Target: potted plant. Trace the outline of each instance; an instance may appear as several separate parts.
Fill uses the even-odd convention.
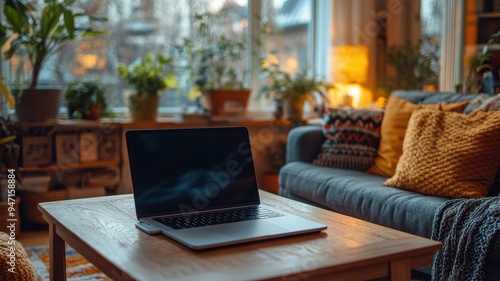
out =
[[[432,40],[426,41],[421,41],[416,44],[409,43],[390,47],[387,51],[386,57],[387,65],[391,67],[391,71],[386,77],[385,85],[382,86],[388,94],[395,90],[403,89],[408,90],[437,89],[439,77],[439,45]]]
[[[195,15],[193,25],[193,33],[190,37],[183,40],[183,44],[179,48],[181,55],[186,57],[184,68],[189,74],[189,83],[192,87],[190,94],[191,98],[196,98],[205,97],[205,105],[210,111],[211,115],[217,115],[229,113],[227,105],[233,106],[237,112],[245,112],[251,91],[245,85],[245,73],[246,75],[245,62],[247,43],[244,35],[239,41],[233,38],[229,38],[226,31],[221,29],[223,25],[214,14],[206,13]]]
[[[131,65],[121,64],[117,69],[117,73],[119,77],[123,79],[131,85],[134,86],[135,92],[127,97],[129,111],[133,120],[140,121],[155,120],[157,115],[159,100],[159,93],[163,90],[176,87],[177,85],[175,78],[175,69],[172,57],[167,57],[162,54],[148,54],[136,60]]]
[[[7,45],[4,54],[6,59],[11,59],[15,54],[28,56],[32,69],[30,84],[28,88],[17,91],[13,91],[17,99],[16,112],[19,121],[36,121],[57,118],[59,110],[60,88],[40,88],[38,84],[40,72],[50,56],[57,52],[67,43],[75,38],[93,36],[104,33],[90,26],[79,26],[79,22],[93,23],[102,21],[106,19],[92,16],[84,12],[71,10],[70,5],[75,1],[61,0],[45,0],[41,12],[29,0],[9,0],[4,2],[3,7],[5,21],[0,23],[0,47]]]
[[[67,101],[68,113],[69,118],[80,118],[90,120],[98,120],[106,111],[107,106],[105,96],[105,88],[100,81],[94,80],[90,80],[86,81],[79,81],[73,82],[68,85],[64,94],[65,100]]]
[[[261,87],[259,94],[273,99],[277,104],[278,117],[284,116],[295,124],[303,122],[303,112],[306,101],[310,103],[312,108],[316,108],[321,104],[328,104],[327,91],[334,86],[316,77],[311,77],[307,75],[307,69],[303,69],[294,75],[281,70],[278,64],[269,64],[269,66],[262,69],[261,71],[266,77],[267,84]]]
[[[0,119],[0,171],[7,169],[18,169],[18,161],[20,149],[19,145],[15,142],[16,138],[17,132],[16,128],[10,119],[2,116]]]

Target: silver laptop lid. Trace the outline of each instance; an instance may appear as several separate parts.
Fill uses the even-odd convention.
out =
[[[137,218],[195,212],[216,209],[255,205],[260,204],[249,137],[247,127],[224,127],[222,128],[200,128],[178,129],[148,130],[130,130],[126,132],[126,139]]]

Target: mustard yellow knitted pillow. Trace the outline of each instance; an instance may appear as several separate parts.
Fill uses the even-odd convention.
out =
[[[34,268],[21,243],[16,240],[10,240],[9,234],[0,231],[0,280],[18,281],[33,281],[37,280],[37,276]]]
[[[377,152],[377,156],[374,160],[374,164],[367,170],[368,173],[380,175],[386,177],[390,177],[394,175],[397,164],[402,152],[402,147],[407,127],[413,111],[420,108],[458,112],[462,113],[470,101],[465,101],[449,104],[415,104],[397,96],[391,95],[385,110],[385,114],[381,124],[380,135],[380,143]]]
[[[452,112],[434,111],[421,109],[413,112],[403,143],[403,152],[396,167],[394,176],[385,181],[384,185],[396,187],[431,195],[455,198],[477,198],[485,196],[500,165],[500,111],[490,112],[474,112],[468,115]]]

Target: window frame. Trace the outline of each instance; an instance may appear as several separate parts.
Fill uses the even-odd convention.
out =
[[[454,85],[462,79],[463,64],[460,59],[463,55],[463,21],[465,17],[464,10],[464,0],[459,0],[454,5],[443,3],[445,6],[443,17],[443,25],[442,29],[443,41],[441,61],[441,65],[450,67],[440,67],[440,91],[448,91],[454,89]],[[332,18],[332,1],[315,0],[311,0],[312,21],[309,26],[309,33],[308,43],[311,47],[309,48],[308,59],[311,63],[310,68],[310,75],[320,76],[326,80],[331,80],[328,76],[328,68],[327,61],[331,38],[330,33]],[[247,0],[250,26],[248,33],[251,44],[248,50],[248,56],[250,71],[250,83],[252,91],[252,99],[258,90],[258,80],[260,66],[260,62],[254,51],[256,47],[254,38],[260,34],[260,23],[256,19],[256,15],[260,15],[263,0]],[[249,105],[249,113],[261,113],[272,112],[274,109],[274,105],[257,102]],[[3,59],[3,55],[0,51],[0,73],[6,80],[10,78],[10,73],[6,73],[5,70],[9,69],[8,62]],[[180,112],[180,107],[166,107],[164,106],[159,109],[160,116],[169,116]],[[117,117],[121,115],[126,111],[124,107],[115,107],[111,110],[117,113]],[[3,19],[3,5],[0,5],[0,19]],[[444,49],[453,51],[453,55],[445,55]],[[461,34],[458,41],[455,34]],[[328,34],[327,40],[321,35]],[[63,114],[66,108],[61,108]],[[13,109],[8,112],[13,114]]]

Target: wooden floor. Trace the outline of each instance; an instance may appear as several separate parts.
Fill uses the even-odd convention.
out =
[[[49,244],[49,232],[45,230],[38,230],[40,231],[36,231],[22,232],[21,233],[17,239],[25,248],[29,247],[42,246],[48,246]]]

